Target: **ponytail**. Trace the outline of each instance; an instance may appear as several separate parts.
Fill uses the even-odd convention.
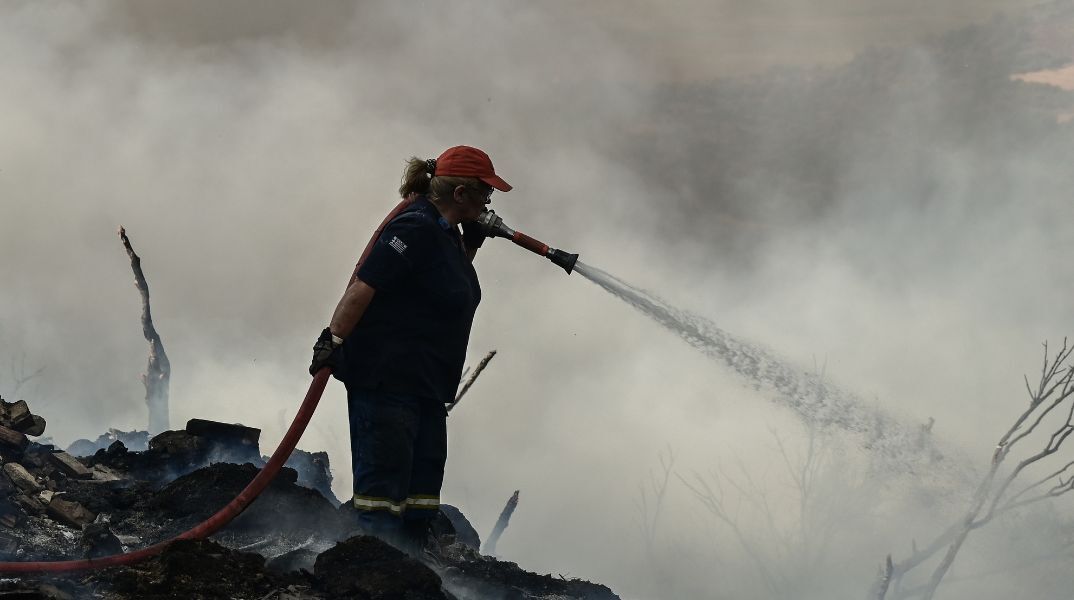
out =
[[[398,191],[401,197],[406,198],[411,194],[415,194],[424,195],[429,193],[430,189],[430,182],[435,172],[436,159],[422,159],[415,157],[411,157],[408,161],[401,181],[401,185]]]

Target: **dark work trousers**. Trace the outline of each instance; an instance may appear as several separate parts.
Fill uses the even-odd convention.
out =
[[[359,523],[363,530],[392,542],[411,545],[424,543],[430,522],[437,514],[447,455],[446,410],[443,404],[435,400],[365,389],[348,387],[348,401],[351,441],[353,480],[353,503],[358,512]]]

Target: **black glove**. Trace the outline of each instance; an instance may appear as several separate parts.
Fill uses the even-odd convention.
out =
[[[462,222],[462,239],[467,250],[477,250],[484,242],[486,238],[485,227],[475,221]]]
[[[313,347],[313,357],[309,371],[311,375],[314,375],[324,367],[328,367],[336,372],[338,366],[337,362],[339,357],[338,349],[341,343],[336,343],[336,338],[332,334],[329,328],[326,327],[321,333]]]

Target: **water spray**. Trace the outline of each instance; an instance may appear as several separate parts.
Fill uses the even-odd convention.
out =
[[[841,430],[857,437],[860,444],[871,451],[875,467],[894,473],[914,473],[922,480],[931,479],[934,489],[944,489],[954,482],[969,484],[966,462],[951,448],[940,446],[921,426],[873,405],[863,398],[826,380],[822,374],[805,371],[760,345],[738,338],[704,317],[676,307],[658,295],[630,284],[598,268],[579,262],[575,266],[578,273],[673,333],[710,358],[723,364],[759,391],[768,392],[771,400],[797,414],[803,422],[822,431]]]
[[[573,271],[578,258],[578,254],[573,254],[553,248],[546,244],[521,232],[516,231],[504,224],[502,219],[493,211],[489,210],[484,213],[475,221],[484,227],[487,236],[507,238],[516,244],[539,255],[547,258],[555,264],[561,267],[569,274]]]
[[[927,437],[922,435],[919,427],[873,406],[856,395],[825,381],[822,375],[805,372],[760,346],[738,339],[701,316],[677,308],[654,294],[631,285],[599,269],[578,261],[578,255],[561,251],[509,227],[491,210],[477,218],[488,236],[506,238],[562,267],[569,274],[576,270],[582,276],[633,307],[711,358],[723,363],[758,389],[767,389],[776,393],[773,400],[797,413],[804,421],[823,430],[834,428],[858,435],[864,445],[897,471],[908,472],[921,471],[925,465],[928,472],[941,473],[951,481],[954,476],[938,465],[945,453]]]

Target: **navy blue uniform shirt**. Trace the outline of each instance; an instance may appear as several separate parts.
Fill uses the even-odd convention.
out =
[[[413,395],[446,403],[453,401],[461,376],[472,322],[481,294],[476,272],[464,251],[458,231],[445,220],[431,202],[422,196],[388,224],[357,272],[357,277],[376,290],[370,305],[342,346],[343,368],[340,378],[349,386]]]

